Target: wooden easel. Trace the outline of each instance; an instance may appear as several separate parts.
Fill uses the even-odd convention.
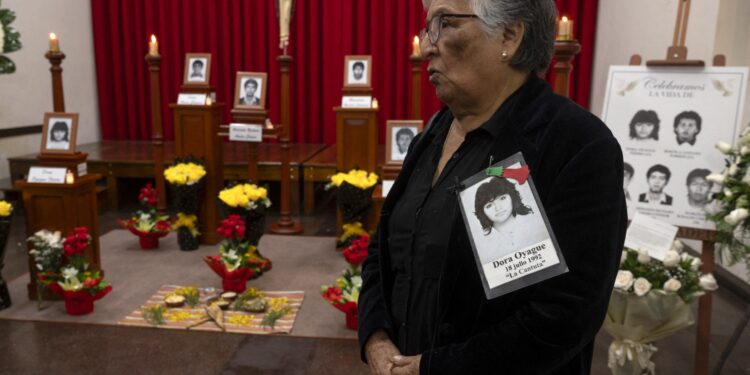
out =
[[[673,44],[667,48],[666,60],[650,60],[646,62],[646,66],[651,67],[705,67],[705,62],[701,60],[687,60],[687,48],[685,43],[691,0],[679,0],[678,11],[673,40]],[[696,330],[696,343],[694,369],[694,375],[707,375],[709,370],[709,351],[712,305],[712,296],[711,291],[699,298],[698,316]],[[715,268],[714,247],[717,231],[680,227],[676,237],[702,241],[701,260],[703,264],[701,270],[705,273],[713,273]],[[716,55],[713,59],[713,66],[724,66],[726,60],[724,55]],[[642,61],[641,55],[631,55],[630,65],[640,65]]]

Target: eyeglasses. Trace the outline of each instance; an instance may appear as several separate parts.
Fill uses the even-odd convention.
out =
[[[455,14],[445,13],[434,17],[430,20],[428,26],[421,30],[420,35],[420,39],[424,40],[426,35],[431,43],[431,44],[435,45],[439,39],[440,35],[440,30],[443,28],[445,19],[448,18],[478,18],[478,16],[473,14]]]

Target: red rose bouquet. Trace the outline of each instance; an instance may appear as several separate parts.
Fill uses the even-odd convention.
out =
[[[150,183],[141,188],[139,195],[139,201],[142,207],[140,210],[136,211],[132,217],[126,220],[118,220],[119,224],[131,232],[139,237],[139,242],[142,249],[153,249],[158,247],[158,240],[168,234],[171,228],[168,216],[158,215],[156,211],[156,207],[158,200],[157,191]]]
[[[218,256],[205,256],[204,260],[210,268],[222,278],[222,286],[225,291],[244,292],[246,288],[246,284],[249,279],[259,277],[262,273],[262,269],[267,261],[257,256],[257,249],[248,242],[245,237],[245,222],[237,215],[231,215],[226,219],[222,220],[221,224],[217,231],[225,240],[221,242]]]
[[[91,270],[85,260],[85,251],[92,242],[87,227],[78,227],[62,242],[62,253],[67,261],[57,272],[42,272],[38,273],[39,284],[45,286],[50,290],[64,298],[66,311],[71,315],[81,315],[91,313],[94,308],[93,302],[103,297],[112,290],[112,286],[105,281],[100,271]]]
[[[342,277],[338,278],[335,285],[325,285],[321,286],[321,293],[322,297],[335,307],[346,314],[346,327],[356,331],[358,323],[357,311],[358,305],[358,299],[362,284],[361,269],[361,265],[367,257],[367,250],[369,245],[370,237],[366,234],[362,234],[348,247],[343,251],[344,258],[349,264],[349,268],[343,272]]]

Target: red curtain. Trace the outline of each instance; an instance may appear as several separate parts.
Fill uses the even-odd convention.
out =
[[[215,87],[218,101],[225,102],[224,123],[230,122],[236,71],[268,72],[267,108],[274,123],[280,122],[280,75],[276,57],[280,55],[275,0],[91,0],[102,135],[104,139],[134,140],[151,138],[148,69],[144,58],[150,33],[157,36],[162,57],[160,81],[162,89],[164,136],[168,141],[175,137],[171,111],[166,104],[175,102],[182,83],[185,53],[212,53],[211,84]],[[345,55],[364,54],[373,56],[373,96],[379,100],[380,140],[384,139],[385,121],[389,119],[408,119],[411,89],[409,56],[413,37],[424,24],[424,14],[420,0],[296,0],[289,54],[294,58],[291,70],[291,138],[293,142],[334,144],[336,140],[334,107],[340,105]],[[557,0],[562,13],[576,20],[576,35],[583,38],[584,50],[577,60],[573,77],[573,98],[581,104],[587,106],[597,0]],[[422,117],[426,120],[442,106],[423,73],[422,92]]]

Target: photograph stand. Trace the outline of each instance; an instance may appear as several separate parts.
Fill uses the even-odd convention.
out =
[[[705,62],[701,60],[688,60],[685,42],[691,0],[679,0],[678,11],[673,41],[673,45],[667,47],[667,58],[663,60],[650,60],[646,62],[646,67],[705,67]],[[709,352],[712,306],[712,293],[708,290],[705,295],[699,297],[698,316],[696,326],[696,343],[694,369],[694,375],[707,375],[709,370]],[[713,273],[715,269],[714,247],[716,240],[716,231],[683,227],[679,227],[677,237],[701,241],[702,245],[700,258],[703,264],[701,268],[701,273]],[[725,55],[716,55],[713,60],[714,66],[725,66]],[[629,65],[640,65],[642,61],[641,55],[631,55]]]
[[[175,158],[182,158],[193,156],[203,160],[206,164],[206,176],[198,215],[201,244],[213,245],[219,242],[220,238],[216,230],[220,220],[217,196],[224,186],[223,175],[223,163],[222,144],[218,137],[222,110],[225,104],[215,102],[209,105],[182,105],[173,103],[169,105],[173,111],[175,130]]]
[[[233,119],[233,123],[251,124],[255,124],[263,126],[263,139],[273,139],[277,138],[277,132],[279,128],[276,127],[271,130],[271,134],[267,136],[268,129],[264,128],[268,117],[265,109],[258,110],[236,109],[232,109],[231,113]],[[252,183],[259,184],[258,163],[258,143],[254,142],[247,142],[248,154],[248,180]],[[221,129],[227,133],[221,133],[219,134],[228,137],[229,126],[221,125]]]

